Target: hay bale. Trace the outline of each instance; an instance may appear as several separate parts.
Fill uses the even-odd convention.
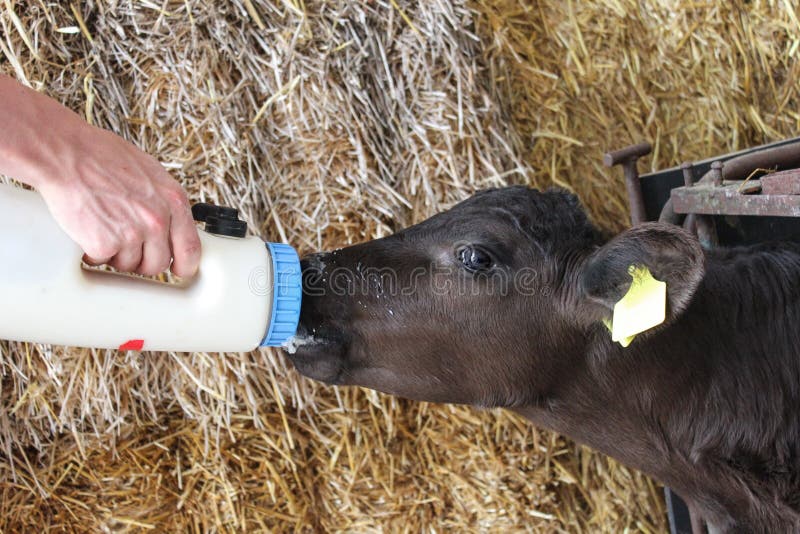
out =
[[[763,4],[608,1],[547,3],[489,0],[474,2],[295,2],[176,0],[163,2],[55,3],[4,1],[0,19],[0,68],[153,153],[180,179],[193,198],[238,206],[266,239],[288,240],[305,253],[377,237],[420,220],[483,187],[510,183],[557,184],[577,191],[597,221],[615,230],[625,226],[626,211],[620,179],[599,166],[601,151],[644,138],[655,141],[652,169],[793,134],[799,123],[796,55],[800,36],[796,15],[783,4]],[[247,354],[126,354],[0,342],[0,532],[55,528],[92,531],[415,530],[420,529],[574,531],[664,530],[660,489],[646,477],[507,413],[410,402],[355,388],[327,388],[298,377],[279,354],[267,349]]]

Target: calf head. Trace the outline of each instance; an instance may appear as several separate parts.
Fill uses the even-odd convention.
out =
[[[313,255],[303,260],[304,300],[297,340],[289,350],[292,362],[301,373],[326,383],[359,385],[418,400],[512,407],[526,405],[545,397],[580,361],[592,337],[609,337],[602,322],[630,284],[629,264],[646,265],[658,279],[667,281],[670,319],[684,309],[702,276],[704,257],[695,239],[675,226],[655,224],[641,225],[607,242],[588,220],[575,196],[561,191],[540,192],[523,186],[483,191],[447,211],[393,235],[332,252]]]

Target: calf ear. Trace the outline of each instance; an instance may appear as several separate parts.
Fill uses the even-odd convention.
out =
[[[674,319],[687,307],[704,274],[704,254],[697,239],[680,227],[664,223],[642,223],[622,233],[600,248],[589,258],[580,275],[580,289],[591,322],[610,318],[615,304],[624,296],[630,287],[632,279],[628,269],[632,265],[647,267],[655,279],[666,283],[667,299],[666,321]]]

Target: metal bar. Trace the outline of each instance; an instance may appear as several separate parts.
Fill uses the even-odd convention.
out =
[[[800,194],[800,169],[792,169],[790,170],[782,171],[765,175],[760,178],[762,194],[770,195],[796,195]]]
[[[630,160],[635,160],[651,153],[652,147],[650,143],[643,142],[604,154],[603,161],[604,165],[608,167],[623,163]]]
[[[723,181],[723,167],[724,165],[722,161],[714,161],[711,165],[711,169],[708,174],[711,184],[716,187],[721,186]],[[701,180],[701,182],[704,182],[705,175]]]
[[[757,168],[767,168],[781,170],[800,167],[800,142],[787,145],[769,148],[736,157],[726,161],[722,174],[724,180],[744,180]]]
[[[738,181],[715,187],[710,183],[697,183],[692,188],[682,187],[673,189],[671,193],[672,207],[675,213],[692,213],[710,215],[742,215],[792,217],[800,217],[800,195],[779,195],[745,194],[738,191],[743,182]],[[753,192],[760,188],[760,182],[752,179],[748,184],[748,189],[744,192]]]
[[[715,248],[719,245],[719,241],[717,233],[716,226],[714,219],[710,215],[693,214],[695,218],[695,222],[696,234],[702,247],[708,250]]]
[[[685,162],[681,164],[684,181],[684,185],[687,187],[691,187],[695,181],[694,164],[690,162]]]
[[[604,164],[609,167],[620,164],[623,168],[631,213],[631,221],[634,226],[647,220],[643,197],[637,168],[637,159],[652,152],[652,146],[648,143],[640,143],[619,150],[606,153],[603,159]]]

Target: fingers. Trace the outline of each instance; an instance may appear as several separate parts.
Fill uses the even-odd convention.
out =
[[[92,256],[87,253],[83,255],[83,260],[87,265],[97,266],[105,264],[109,262],[113,257],[108,257]]]
[[[84,261],[91,265],[99,265],[106,264],[121,272],[134,273],[151,276],[164,272],[168,268],[170,259],[169,242],[167,236],[169,225],[167,205],[160,206],[156,205],[141,207],[114,219],[99,216],[89,223],[94,230],[91,241],[80,245],[84,248]]]
[[[133,272],[147,276],[156,276],[170,268],[170,262],[173,257],[172,272],[178,276],[188,278],[196,273],[200,261],[201,245],[197,228],[193,220],[188,199],[177,183],[170,180],[167,184],[161,183],[144,198],[130,198],[129,194],[119,193],[89,196],[81,210],[75,210],[72,204],[64,206],[55,202],[56,212],[65,211],[60,218],[66,222],[68,233],[84,250],[84,262],[94,266],[106,264],[121,272]]]
[[[188,278],[194,276],[199,265],[201,246],[196,225],[193,220],[187,199],[182,194],[171,206],[159,209],[137,210],[138,216],[124,222],[129,223],[140,223],[121,230],[116,228],[117,237],[113,238],[108,236],[104,239],[98,239],[98,246],[85,248],[84,261],[91,265],[107,264],[120,272],[133,272],[147,276],[155,276],[169,269],[172,259],[172,271],[175,275]],[[167,215],[160,214],[167,211]],[[172,211],[171,217],[168,210]]]
[[[129,244],[124,247],[111,260],[106,263],[120,272],[135,272],[138,268],[142,260],[143,250],[143,246],[141,242]]]
[[[141,260],[136,271],[139,274],[147,276],[154,276],[165,271],[169,268],[171,256],[169,242],[165,231],[145,241]]]
[[[97,266],[107,264],[117,255],[121,248],[117,240],[112,235],[107,235],[103,237],[94,236],[92,240],[86,243],[79,243],[83,248],[85,253],[82,260],[89,265]]]
[[[98,265],[107,264],[121,272],[133,272],[147,276],[154,276],[166,271],[170,267],[171,253],[167,229],[152,229],[144,241],[134,238],[120,246],[118,251],[109,257],[108,253],[100,255],[85,254],[83,259],[87,264],[96,266]]]
[[[192,277],[196,272],[199,264],[201,253],[201,244],[196,226],[192,217],[188,201],[182,191],[178,190],[178,194],[173,194],[170,200],[172,208],[172,216],[170,226],[170,242],[173,256],[172,271],[175,275],[182,277]]]

